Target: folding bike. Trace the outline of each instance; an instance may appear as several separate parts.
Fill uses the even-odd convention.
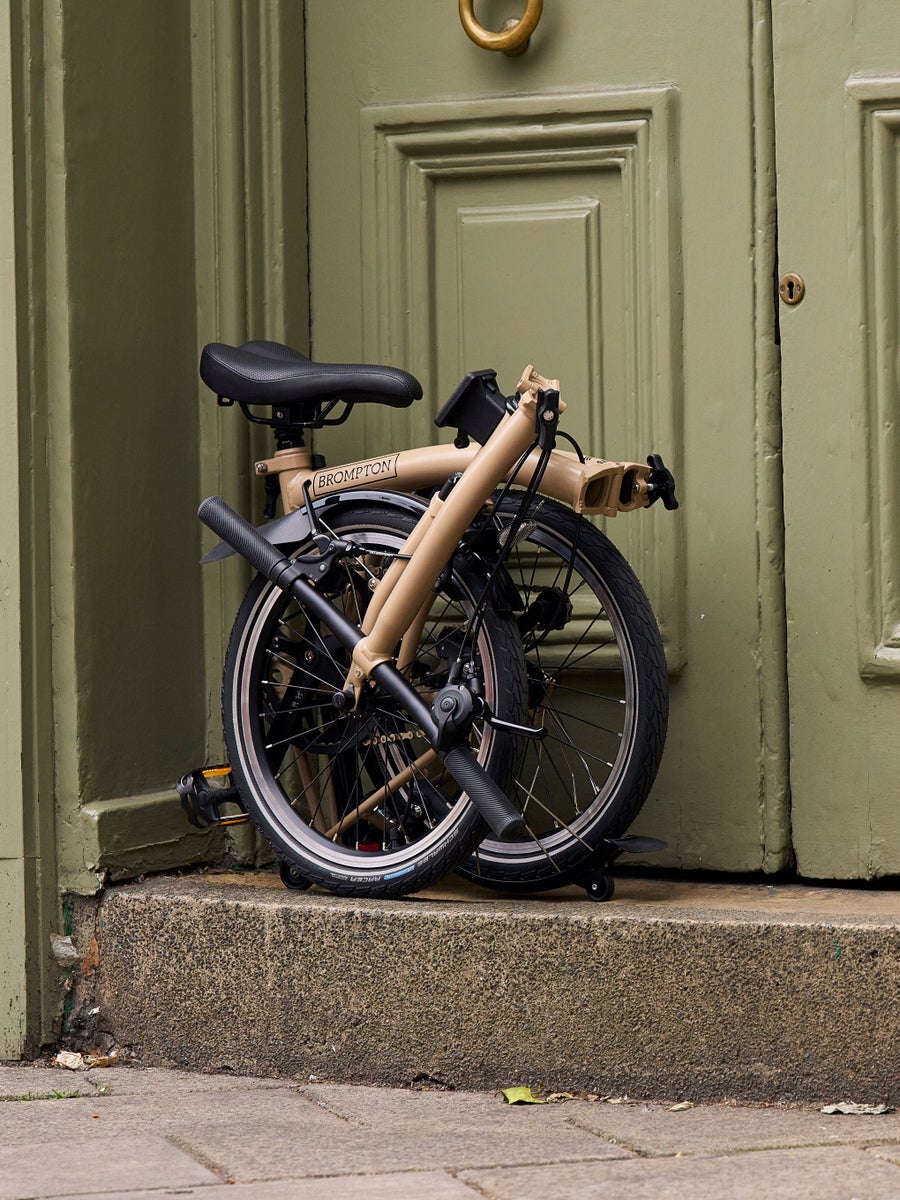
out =
[[[559,384],[527,368],[511,397],[502,395],[493,370],[468,373],[435,418],[437,427],[456,429],[456,441],[329,467],[305,445],[304,431],[342,423],[358,403],[405,407],[422,398],[419,381],[401,369],[370,365],[320,364],[277,342],[253,341],[239,347],[211,344],[202,351],[200,374],[223,406],[237,403],[249,420],[274,427],[277,450],[254,468],[265,481],[269,519],[280,499],[284,514],[257,530],[216,497],[203,501],[198,515],[223,541],[204,562],[239,553],[259,572],[237,614],[226,655],[221,705],[229,766],[190,771],[177,785],[188,816],[198,826],[251,818],[281,860],[284,883],[300,888],[315,884],[345,896],[396,897],[421,889],[453,868],[484,886],[507,892],[529,892],[579,882],[598,900],[613,894],[609,865],[618,853],[662,848],[660,841],[622,837],[645,800],[661,760],[667,720],[667,677],[659,631],[647,598],[626,560],[586,516],[628,513],[658,501],[677,509],[673,477],[657,454],[644,464],[587,457],[561,429]]]

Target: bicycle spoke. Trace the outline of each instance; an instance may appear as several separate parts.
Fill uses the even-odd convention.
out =
[[[528,799],[533,799],[536,804],[544,811],[551,816],[554,821],[568,832],[579,841],[588,849],[592,849],[589,843],[583,838],[566,822],[561,818],[557,812],[549,807],[540,800],[537,796],[530,794]],[[522,786],[517,780],[517,784],[520,788]]]
[[[604,732],[621,739],[623,735],[621,732],[613,730],[596,722],[559,708],[556,704],[553,704],[553,710],[555,714],[573,720],[597,730]]]
[[[599,791],[593,779],[590,769],[585,761],[586,757],[601,763],[611,769],[613,764],[577,746],[572,739],[564,725],[550,707],[548,710],[566,737],[561,737],[548,731],[547,736],[556,740],[566,747],[572,750],[581,761],[595,791]]]

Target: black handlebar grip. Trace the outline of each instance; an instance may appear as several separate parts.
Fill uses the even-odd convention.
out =
[[[457,783],[466,791],[476,808],[500,840],[511,841],[522,839],[528,832],[523,816],[514,806],[505,793],[477,761],[468,746],[458,746],[448,751],[443,757],[444,763]]]
[[[198,518],[223,541],[248,561],[258,572],[275,581],[288,561],[282,553],[262,536],[255,528],[218,496],[204,499],[198,510]]]

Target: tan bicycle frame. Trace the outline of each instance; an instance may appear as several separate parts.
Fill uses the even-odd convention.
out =
[[[308,482],[314,499],[335,493],[375,487],[381,490],[410,493],[438,487],[454,473],[467,471],[480,448],[473,445],[461,450],[453,445],[439,445],[408,450],[342,465],[315,470],[308,447],[277,451],[274,458],[258,461],[254,466],[258,475],[278,473],[284,512],[298,510],[304,503],[303,486]],[[649,501],[647,486],[649,467],[641,463],[611,461],[589,457],[583,464],[573,452],[553,450],[539,489],[541,493],[561,501],[580,513],[613,517],[619,512],[629,512],[646,506]],[[536,450],[515,477],[514,483],[526,486],[530,481],[540,453]]]
[[[278,451],[273,458],[255,463],[257,475],[278,474],[285,513],[296,510],[304,504],[304,485],[308,484],[314,500],[333,493],[373,488],[408,493],[439,487],[458,471],[460,478],[444,500],[436,493],[390,567],[377,584],[361,627],[364,636],[354,649],[346,686],[353,688],[357,701],[363,684],[377,665],[392,659],[406,632],[415,627],[436,581],[465,532],[494,490],[511,476],[522,455],[535,440],[537,408],[536,389],[523,394],[516,410],[504,416],[484,446],[437,446],[420,448],[331,468],[313,469],[309,449],[299,448]],[[582,463],[575,454],[554,449],[540,484],[540,492],[567,503],[577,512],[610,516],[647,506],[650,497],[647,489],[648,465],[591,458]],[[529,484],[540,454],[536,449],[512,480],[522,486]]]

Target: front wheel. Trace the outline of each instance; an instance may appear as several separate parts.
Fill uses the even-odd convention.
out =
[[[260,575],[251,586],[238,613],[227,652],[223,685],[223,723],[230,764],[248,813],[279,856],[301,878],[343,895],[394,898],[423,888],[450,870],[480,841],[486,828],[466,794],[455,784],[420,729],[381,688],[371,684],[364,689],[357,710],[348,713],[333,701],[345,686],[351,659],[326,622],[317,619],[297,601]],[[478,564],[460,560],[427,600],[396,650],[397,665],[428,705],[447,680],[449,664],[463,654],[465,675],[477,675],[490,709],[511,722],[522,723],[527,692],[520,635],[514,618],[489,608],[472,647],[466,634],[486,577]],[[415,517],[400,509],[360,502],[346,505],[332,520],[327,532],[352,543],[353,550],[315,587],[341,615],[360,625],[375,587],[415,525]],[[521,755],[517,739],[476,722],[469,737],[472,753],[498,783],[511,789]]]
[[[529,688],[528,723],[545,729],[544,741],[528,741],[512,797],[523,812],[529,833],[526,839],[505,844],[489,837],[464,863],[460,873],[483,885],[503,891],[528,892],[582,881],[602,852],[603,839],[621,835],[636,817],[656,776],[664,745],[668,711],[667,673],[659,631],[649,602],[630,566],[610,541],[585,519],[552,500],[540,498],[533,504],[505,562],[525,656]],[[499,503],[492,520],[500,544],[520,506],[514,492]]]

